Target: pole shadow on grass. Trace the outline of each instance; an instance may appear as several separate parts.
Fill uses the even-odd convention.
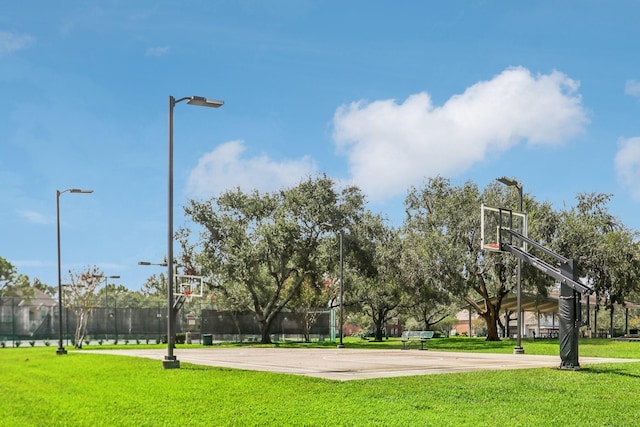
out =
[[[604,374],[605,375],[609,375],[611,374],[625,377],[636,378],[640,378],[640,374],[632,373],[620,368],[620,366],[610,367],[600,365],[602,366],[595,366],[583,367],[576,372],[583,374],[596,375]]]

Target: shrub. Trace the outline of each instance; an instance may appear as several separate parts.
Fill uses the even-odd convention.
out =
[[[3,348],[7,347],[6,346],[6,342],[7,341],[4,340],[0,341],[0,346]]]
[[[99,345],[103,345],[103,340],[101,339],[99,339],[98,342]]]
[[[184,344],[186,339],[186,334],[182,333],[178,333],[177,335],[176,333],[176,344]]]
[[[50,347],[50,342],[49,340],[45,340],[44,343],[44,345],[48,347],[49,345]]]
[[[19,340],[17,340],[14,343],[16,348],[17,347],[21,347],[19,346],[23,343]]]
[[[30,340],[29,343],[31,347],[34,347],[35,346],[35,342],[34,340]]]

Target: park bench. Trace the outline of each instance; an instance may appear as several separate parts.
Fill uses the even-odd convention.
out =
[[[413,344],[417,347],[418,343],[420,344],[420,350],[424,350],[424,344],[430,339],[434,337],[434,331],[404,331],[402,334],[402,350],[409,350]]]

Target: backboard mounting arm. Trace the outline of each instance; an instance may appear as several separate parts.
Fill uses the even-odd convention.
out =
[[[503,228],[501,232],[510,234],[514,237],[523,241],[539,250],[544,253],[556,259],[561,263],[568,263],[569,259],[561,255],[554,252],[535,241],[530,239],[518,232],[511,229]]]
[[[589,287],[571,278],[564,275],[560,269],[540,259],[529,253],[525,252],[521,249],[510,244],[503,243],[501,249],[510,253],[519,258],[560,282],[565,284],[574,290],[582,294],[590,294],[594,291]],[[552,254],[547,248],[544,252]]]

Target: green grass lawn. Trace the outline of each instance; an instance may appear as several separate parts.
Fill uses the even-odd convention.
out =
[[[106,355],[78,353],[70,349],[68,355],[56,356],[54,347],[0,348],[0,424],[10,426],[282,426],[522,426],[636,426],[640,410],[640,363],[607,364],[588,366],[579,371],[561,371],[554,369],[539,369],[448,374],[341,382],[289,375],[197,366],[183,363],[180,370],[163,370],[159,361]],[[640,343],[620,343],[607,340],[592,340],[580,342],[580,356],[625,357],[640,358]],[[514,341],[487,343],[480,339],[432,339],[427,346],[433,350],[512,352]],[[526,342],[522,343],[527,354],[558,354],[558,341]],[[399,348],[399,342],[391,340],[380,343],[345,340],[347,347],[372,348]],[[306,346],[292,343],[282,343],[278,346]],[[314,344],[335,347],[335,343]]]

